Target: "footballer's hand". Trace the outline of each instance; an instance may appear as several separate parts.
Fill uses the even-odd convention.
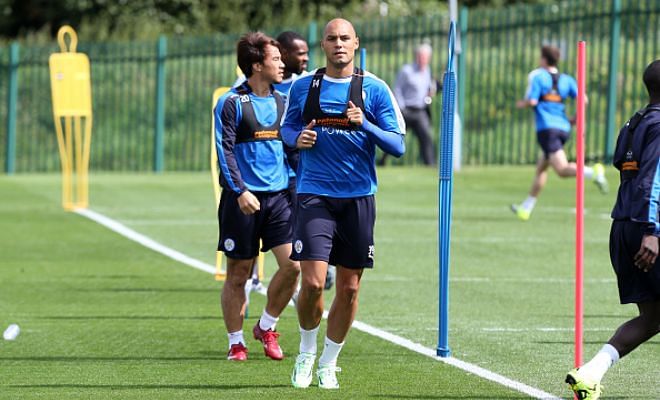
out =
[[[519,108],[523,108],[527,107],[528,104],[526,100],[522,99],[524,100],[520,100],[516,101],[516,107]]]
[[[241,194],[238,198],[238,205],[242,212],[246,215],[250,215],[255,213],[255,212],[260,210],[260,203],[258,199],[250,192],[246,190],[246,191]]]
[[[313,130],[314,125],[315,127],[316,120],[312,120],[305,128],[298,137],[296,144],[297,149],[308,149],[314,146],[316,141],[317,136],[317,132]]]
[[[644,235],[642,241],[640,249],[634,257],[634,261],[636,266],[646,272],[650,271],[653,268],[658,256],[659,248],[659,238],[655,236],[651,235]]]
[[[350,122],[355,125],[359,127],[362,126],[363,122],[363,115],[362,110],[358,107],[351,101],[349,100],[347,111],[347,116]]]

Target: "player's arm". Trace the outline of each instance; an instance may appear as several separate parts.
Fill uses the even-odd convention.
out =
[[[660,123],[648,129],[646,143],[640,161],[637,190],[631,205],[632,211],[631,219],[643,225],[644,235],[640,249],[634,258],[637,266],[645,271],[649,270],[655,265],[659,250],[660,224],[658,212],[660,208]]]
[[[519,108],[534,107],[538,105],[539,99],[541,96],[541,83],[537,73],[534,73],[539,70],[536,70],[529,74],[531,76],[528,83],[528,87],[526,90],[524,98],[516,102],[516,107]]]
[[[349,101],[347,115],[352,123],[360,127],[383,151],[396,157],[402,156],[405,151],[405,146],[404,135],[406,130],[404,120],[394,95],[384,83],[379,82],[369,88],[371,95],[367,97],[369,104],[367,108],[376,120],[373,122],[364,117],[362,110]]]
[[[250,215],[261,208],[258,200],[247,188],[244,182],[234,154],[234,149],[236,140],[237,114],[237,106],[235,98],[230,97],[226,101],[218,103],[214,112],[215,124],[215,134],[216,146],[220,171],[229,188],[240,195],[238,199],[238,203],[243,213]]]

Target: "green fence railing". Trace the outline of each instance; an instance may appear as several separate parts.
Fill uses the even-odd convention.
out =
[[[537,155],[532,114],[529,110],[515,110],[515,100],[523,96],[529,72],[537,66],[540,45],[548,43],[559,46],[564,54],[559,69],[574,74],[576,41],[586,39],[588,61],[587,160],[608,159],[619,127],[635,108],[643,105],[646,96],[641,79],[644,66],[660,56],[660,0],[575,0],[548,6],[515,6],[499,9],[462,10],[459,23],[462,49],[458,62],[458,106],[464,126],[462,154],[464,163],[474,165],[534,163]],[[154,42],[108,43],[86,43],[82,37],[78,50],[90,56],[94,120],[90,168],[94,170],[130,171],[203,170],[208,168],[210,137],[210,98],[215,87],[231,85],[236,78],[235,43],[238,35],[218,35],[210,37],[167,37]],[[12,76],[12,47],[0,48],[0,158],[5,172],[59,171],[59,159],[53,125],[47,57],[58,49],[54,43],[50,46],[20,46],[14,80]],[[436,49],[431,64],[438,80],[445,68],[448,16],[436,15],[377,20],[355,24],[362,46],[368,50],[367,68],[392,86],[400,66],[412,61],[414,48],[425,40]],[[322,37],[323,23],[292,28],[308,37],[310,44],[310,67],[318,67],[325,62],[317,41]],[[389,159],[392,164],[416,164],[420,158],[415,138],[410,134],[407,138],[408,151],[401,160]],[[440,126],[440,96],[433,104],[434,127]],[[15,125],[15,137],[9,134]]]

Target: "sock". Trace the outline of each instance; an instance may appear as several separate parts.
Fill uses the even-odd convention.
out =
[[[306,330],[300,327],[301,340],[299,348],[300,352],[316,354],[317,352],[317,336],[319,328],[318,326],[311,330]]]
[[[595,179],[596,177],[594,174],[594,170],[592,167],[584,166],[584,177],[587,179]]]
[[[594,358],[580,368],[580,373],[593,380],[599,382],[610,367],[619,360],[619,353],[611,344],[605,344],[599,352],[594,357]]]
[[[229,347],[230,347],[235,344],[239,344],[240,343],[245,344],[245,341],[243,336],[243,332],[244,331],[240,330],[235,332],[230,332],[228,333],[229,343]]]
[[[531,212],[533,209],[536,203],[537,199],[536,197],[528,196],[523,202],[521,205],[522,208],[526,210]]]
[[[337,343],[331,340],[326,336],[325,339],[324,349],[319,359],[319,365],[336,365],[337,359],[340,352],[345,342]]]
[[[270,329],[274,331],[276,329],[275,328],[277,321],[278,323],[279,317],[274,317],[267,313],[268,312],[264,309],[259,321],[259,326],[262,330],[266,331]]]

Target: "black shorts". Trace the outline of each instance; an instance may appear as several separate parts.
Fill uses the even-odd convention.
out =
[[[260,210],[250,216],[242,213],[238,204],[238,194],[230,190],[223,190],[218,210],[219,232],[218,250],[224,252],[227,257],[238,259],[251,259],[258,255],[259,249],[259,240],[263,240],[261,251],[265,252],[277,246],[292,242],[293,220],[292,206],[288,190],[271,193],[265,193],[253,192],[260,202]]]
[[[292,256],[292,260],[314,260],[325,261],[331,264],[353,269],[372,268],[374,259],[374,246],[373,235],[375,219],[375,201],[373,195],[355,198],[335,198],[306,194],[299,194],[297,203]]]
[[[617,278],[620,300],[622,304],[660,301],[660,256],[656,261],[655,265],[649,272],[645,272],[634,265],[634,256],[640,249],[643,233],[641,225],[630,221],[614,221],[611,228],[610,237],[610,258]]]
[[[540,146],[544,153],[545,158],[548,158],[550,154],[562,149],[564,145],[568,140],[570,136],[569,132],[567,132],[557,129],[546,129],[537,132],[537,140]]]

